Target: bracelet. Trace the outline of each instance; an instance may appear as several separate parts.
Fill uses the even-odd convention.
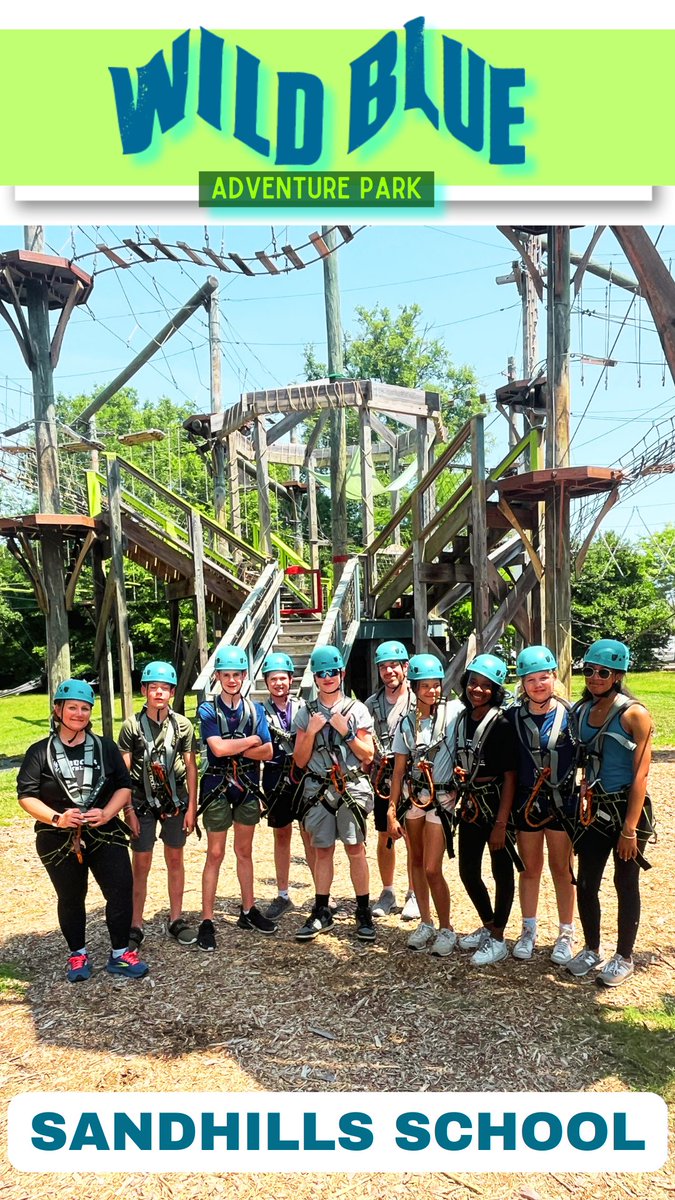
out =
[[[621,830],[620,836],[626,839],[627,840],[632,840],[636,838],[637,836],[636,832],[633,833],[629,835],[625,834]]]
[[[497,826],[501,826],[506,827],[507,823],[505,820],[495,820],[494,825]]]

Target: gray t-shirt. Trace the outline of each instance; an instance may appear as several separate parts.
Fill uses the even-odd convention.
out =
[[[323,781],[329,776],[332,763],[331,753],[336,753],[339,761],[345,769],[359,771],[357,775],[349,775],[349,790],[367,798],[371,793],[371,785],[360,761],[344,738],[327,724],[315,737],[314,746],[307,766],[308,774],[305,780],[304,796],[314,796],[320,789]],[[366,730],[372,733],[374,720],[363,703],[344,697],[333,709],[327,708],[318,699],[313,702],[320,713],[329,719],[333,711],[344,711],[350,725],[350,736],[358,730]],[[311,713],[304,703],[295,715],[292,728],[294,733],[307,730]],[[312,775],[321,777],[315,779]]]
[[[442,742],[435,754],[433,772],[434,779],[437,785],[448,784],[452,778],[455,728],[460,714],[464,711],[464,705],[460,699],[446,701],[445,720],[445,731]],[[417,719],[413,709],[408,717],[403,718],[394,735],[393,750],[395,754],[410,754],[410,747],[404,738],[404,733],[418,746],[429,746],[436,718]]]
[[[393,704],[388,700],[385,688],[380,688],[365,701],[365,705],[368,711],[373,717],[375,732],[381,744],[384,755],[393,753],[393,738],[402,717],[414,705],[415,699],[414,695],[409,689],[405,689],[401,696]]]

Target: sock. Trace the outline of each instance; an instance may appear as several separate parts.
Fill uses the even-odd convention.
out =
[[[328,906],[329,898],[329,894],[323,894],[315,893],[315,906],[317,909],[321,908],[325,908]]]
[[[241,910],[243,914],[243,915],[247,916],[250,912],[250,908],[246,909],[245,909],[242,904]]]
[[[71,956],[87,956],[87,951],[86,946],[78,950],[71,951]]]
[[[118,959],[122,957],[124,953],[128,950],[128,946],[118,949],[111,948],[111,954],[114,959]]]
[[[575,928],[573,923],[568,924],[560,923],[559,928],[560,935],[567,934],[573,934]]]
[[[289,898],[289,894],[288,889],[279,889],[278,894],[281,899],[288,900]]]
[[[532,932],[536,933],[537,927],[537,917],[529,917],[527,918],[523,918],[522,925],[526,928]]]
[[[360,909],[365,909],[369,907],[369,893],[364,893],[366,894],[356,896],[357,908]]]

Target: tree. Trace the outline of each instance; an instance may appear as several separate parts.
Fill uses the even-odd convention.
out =
[[[667,600],[667,585],[654,579],[650,573],[650,558],[643,545],[632,544],[610,531],[594,541],[585,560],[581,577],[572,582],[572,633],[574,658],[579,658],[588,645],[599,638],[614,637],[630,645],[632,664],[639,669],[647,669],[657,664],[656,652],[665,647],[675,627],[672,610]]]

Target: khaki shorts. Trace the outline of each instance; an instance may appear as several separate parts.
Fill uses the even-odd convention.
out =
[[[185,814],[181,813],[160,819],[152,814],[145,813],[141,815],[137,814],[140,825],[140,833],[137,839],[131,839],[130,846],[133,851],[142,853],[152,851],[157,838],[157,826],[159,823],[159,836],[166,846],[177,849],[184,847],[186,840],[184,825]]]
[[[239,804],[233,808],[225,796],[222,794],[212,801],[204,811],[202,817],[203,826],[207,832],[221,833],[229,830],[233,823],[249,826],[254,826],[259,823],[261,815],[260,810],[260,804],[257,798],[249,795]]]
[[[335,845],[338,839],[345,845],[356,845],[365,842],[365,837],[358,825],[352,812],[347,804],[341,804],[336,812],[329,811],[320,801],[310,809],[305,816],[303,824],[305,829],[310,835],[313,847],[318,848],[327,848]]]

